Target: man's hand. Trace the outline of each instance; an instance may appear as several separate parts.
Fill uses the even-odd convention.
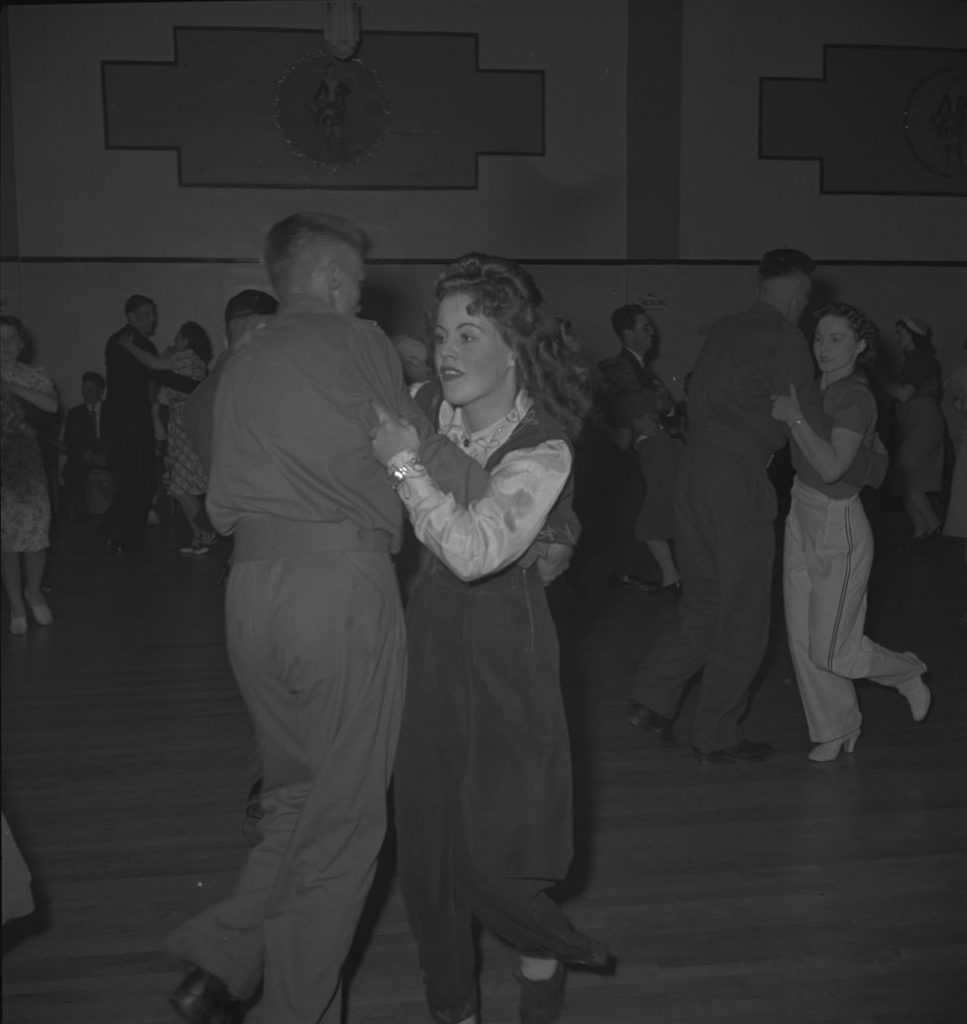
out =
[[[385,467],[393,457],[400,452],[408,450],[415,450],[419,447],[420,437],[416,428],[405,418],[397,419],[378,403],[373,400],[372,405],[380,425],[371,434],[373,453],[376,459]]]
[[[788,424],[792,423],[803,418],[802,412],[795,386],[790,384],[790,395],[771,395],[772,407],[772,418]]]

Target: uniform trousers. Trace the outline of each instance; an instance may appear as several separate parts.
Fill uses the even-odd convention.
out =
[[[674,508],[676,552],[683,590],[677,625],[657,641],[638,670],[629,697],[668,718],[674,718],[687,683],[697,672],[704,670],[693,726],[692,745],[705,750],[729,749],[743,740],[740,721],[747,707],[748,691],[764,657],[769,635],[776,498],[764,464],[753,462],[714,445],[692,441],[684,450],[676,482]]]
[[[874,551],[872,532],[858,495],[842,499],[832,498],[798,481],[793,484],[792,500],[785,531],[783,582],[788,641],[811,740],[818,743],[841,739],[860,727],[862,719],[852,679],[865,678],[894,689],[919,677],[927,668],[912,652],[897,653],[872,642],[864,633],[867,604],[867,587]]]
[[[259,1018],[267,1024],[310,1024],[339,1019],[339,976],[371,883],[386,827],[386,793],[397,741],[404,692],[405,636],[397,585],[389,555],[355,551],[325,552],[237,564],[231,569],[226,596],[227,645],[234,673],[253,722],[263,773],[261,841],[251,852],[231,897],[188,922],[171,936],[167,947],[180,958],[221,978],[234,995],[247,999],[264,982]]]
[[[147,520],[155,487],[154,473],[155,469],[154,443],[150,431],[150,421],[134,421],[111,428],[116,439],[108,465],[117,483],[115,495],[101,525],[101,532],[116,543],[134,548],[140,547],[144,542]]]

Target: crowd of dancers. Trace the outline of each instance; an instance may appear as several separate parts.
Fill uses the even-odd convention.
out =
[[[106,378],[85,377],[85,446],[73,474],[111,471],[116,492],[102,523],[107,542],[123,553],[140,547],[150,507],[157,439],[152,396],[167,407],[168,488],[183,510],[195,552],[230,536],[233,565],[226,586],[226,640],[233,673],[254,725],[259,781],[258,833],[232,895],[176,929],[166,947],[186,968],[171,1005],[194,1024],[255,1020],[270,1024],[311,1024],[339,1018],[340,978],[383,843],[391,777],[401,889],[419,954],[431,1018],[441,1024],[474,1024],[480,1019],[474,920],[508,942],[519,954],[520,1021],[549,1024],[562,1014],[567,964],[607,969],[613,954],[601,940],[576,930],[547,891],[568,873],[572,852],[571,757],[558,674],[558,643],[545,588],[565,572],[580,581],[582,431],[592,425],[614,456],[619,544],[643,540],[661,575],[645,584],[616,563],[616,579],[678,601],[678,621],[647,655],[629,689],[631,724],[670,744],[684,687],[702,672],[691,745],[699,763],[765,760],[772,745],[743,735],[742,722],[768,637],[777,503],[767,470],[776,452],[789,444],[795,474],[782,557],[787,634],[816,762],[854,751],[863,724],[852,680],[865,677],[896,690],[921,722],[932,702],[919,655],[889,651],[865,636],[866,591],[874,547],[859,492],[882,483],[890,461],[877,433],[878,397],[863,367],[875,357],[879,332],[860,310],[841,302],[818,311],[811,351],[798,327],[811,295],[813,263],[798,250],[772,250],[761,261],[754,305],[711,326],[683,396],[672,393],[653,368],[657,334],[643,306],[623,306],[611,318],[622,352],[599,367],[590,365],[567,320],[550,311],[532,275],[508,259],[471,252],[447,266],[436,281],[430,339],[390,339],[358,313],[369,241],[359,227],[338,217],[305,212],[275,224],[266,239],[265,266],[277,299],[252,289],[233,298],[225,312],[227,349],[209,369],[210,339],[196,323],[183,324],[170,351],[156,350],[157,306],[144,295],[128,300],[125,326],[108,342]],[[53,619],[40,591],[49,512],[28,406],[51,412],[58,402],[48,375],[19,358],[27,334],[22,322],[3,317],[3,559],[12,633]],[[922,472],[903,494],[919,541],[941,529],[912,492],[934,489]],[[923,359],[893,383],[898,403],[930,397],[931,376]],[[961,446],[947,523],[951,536],[966,537]],[[392,560],[405,540],[405,522],[420,551],[404,588]],[[904,319],[913,347],[923,324]],[[29,476],[31,517],[20,510]],[[26,588],[11,567],[24,558]]]

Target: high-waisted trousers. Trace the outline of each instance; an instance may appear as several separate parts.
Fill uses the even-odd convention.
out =
[[[870,640],[864,633],[867,607],[867,588],[874,552],[872,532],[859,496],[835,500],[797,480],[793,486],[791,506],[786,523],[783,570],[785,611],[789,646],[811,740],[824,743],[847,736],[861,725],[862,719],[852,679],[864,678],[895,689],[923,674],[927,666],[911,652],[897,653]]]

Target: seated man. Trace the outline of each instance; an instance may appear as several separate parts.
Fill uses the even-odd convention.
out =
[[[102,411],[105,381],[101,374],[90,371],[83,373],[81,387],[83,402],[68,411],[65,424],[63,447],[67,457],[61,475],[68,493],[72,519],[79,523],[89,522],[93,516],[103,514],[112,499],[115,486],[114,479],[107,467],[108,457],[108,444],[102,420]]]

